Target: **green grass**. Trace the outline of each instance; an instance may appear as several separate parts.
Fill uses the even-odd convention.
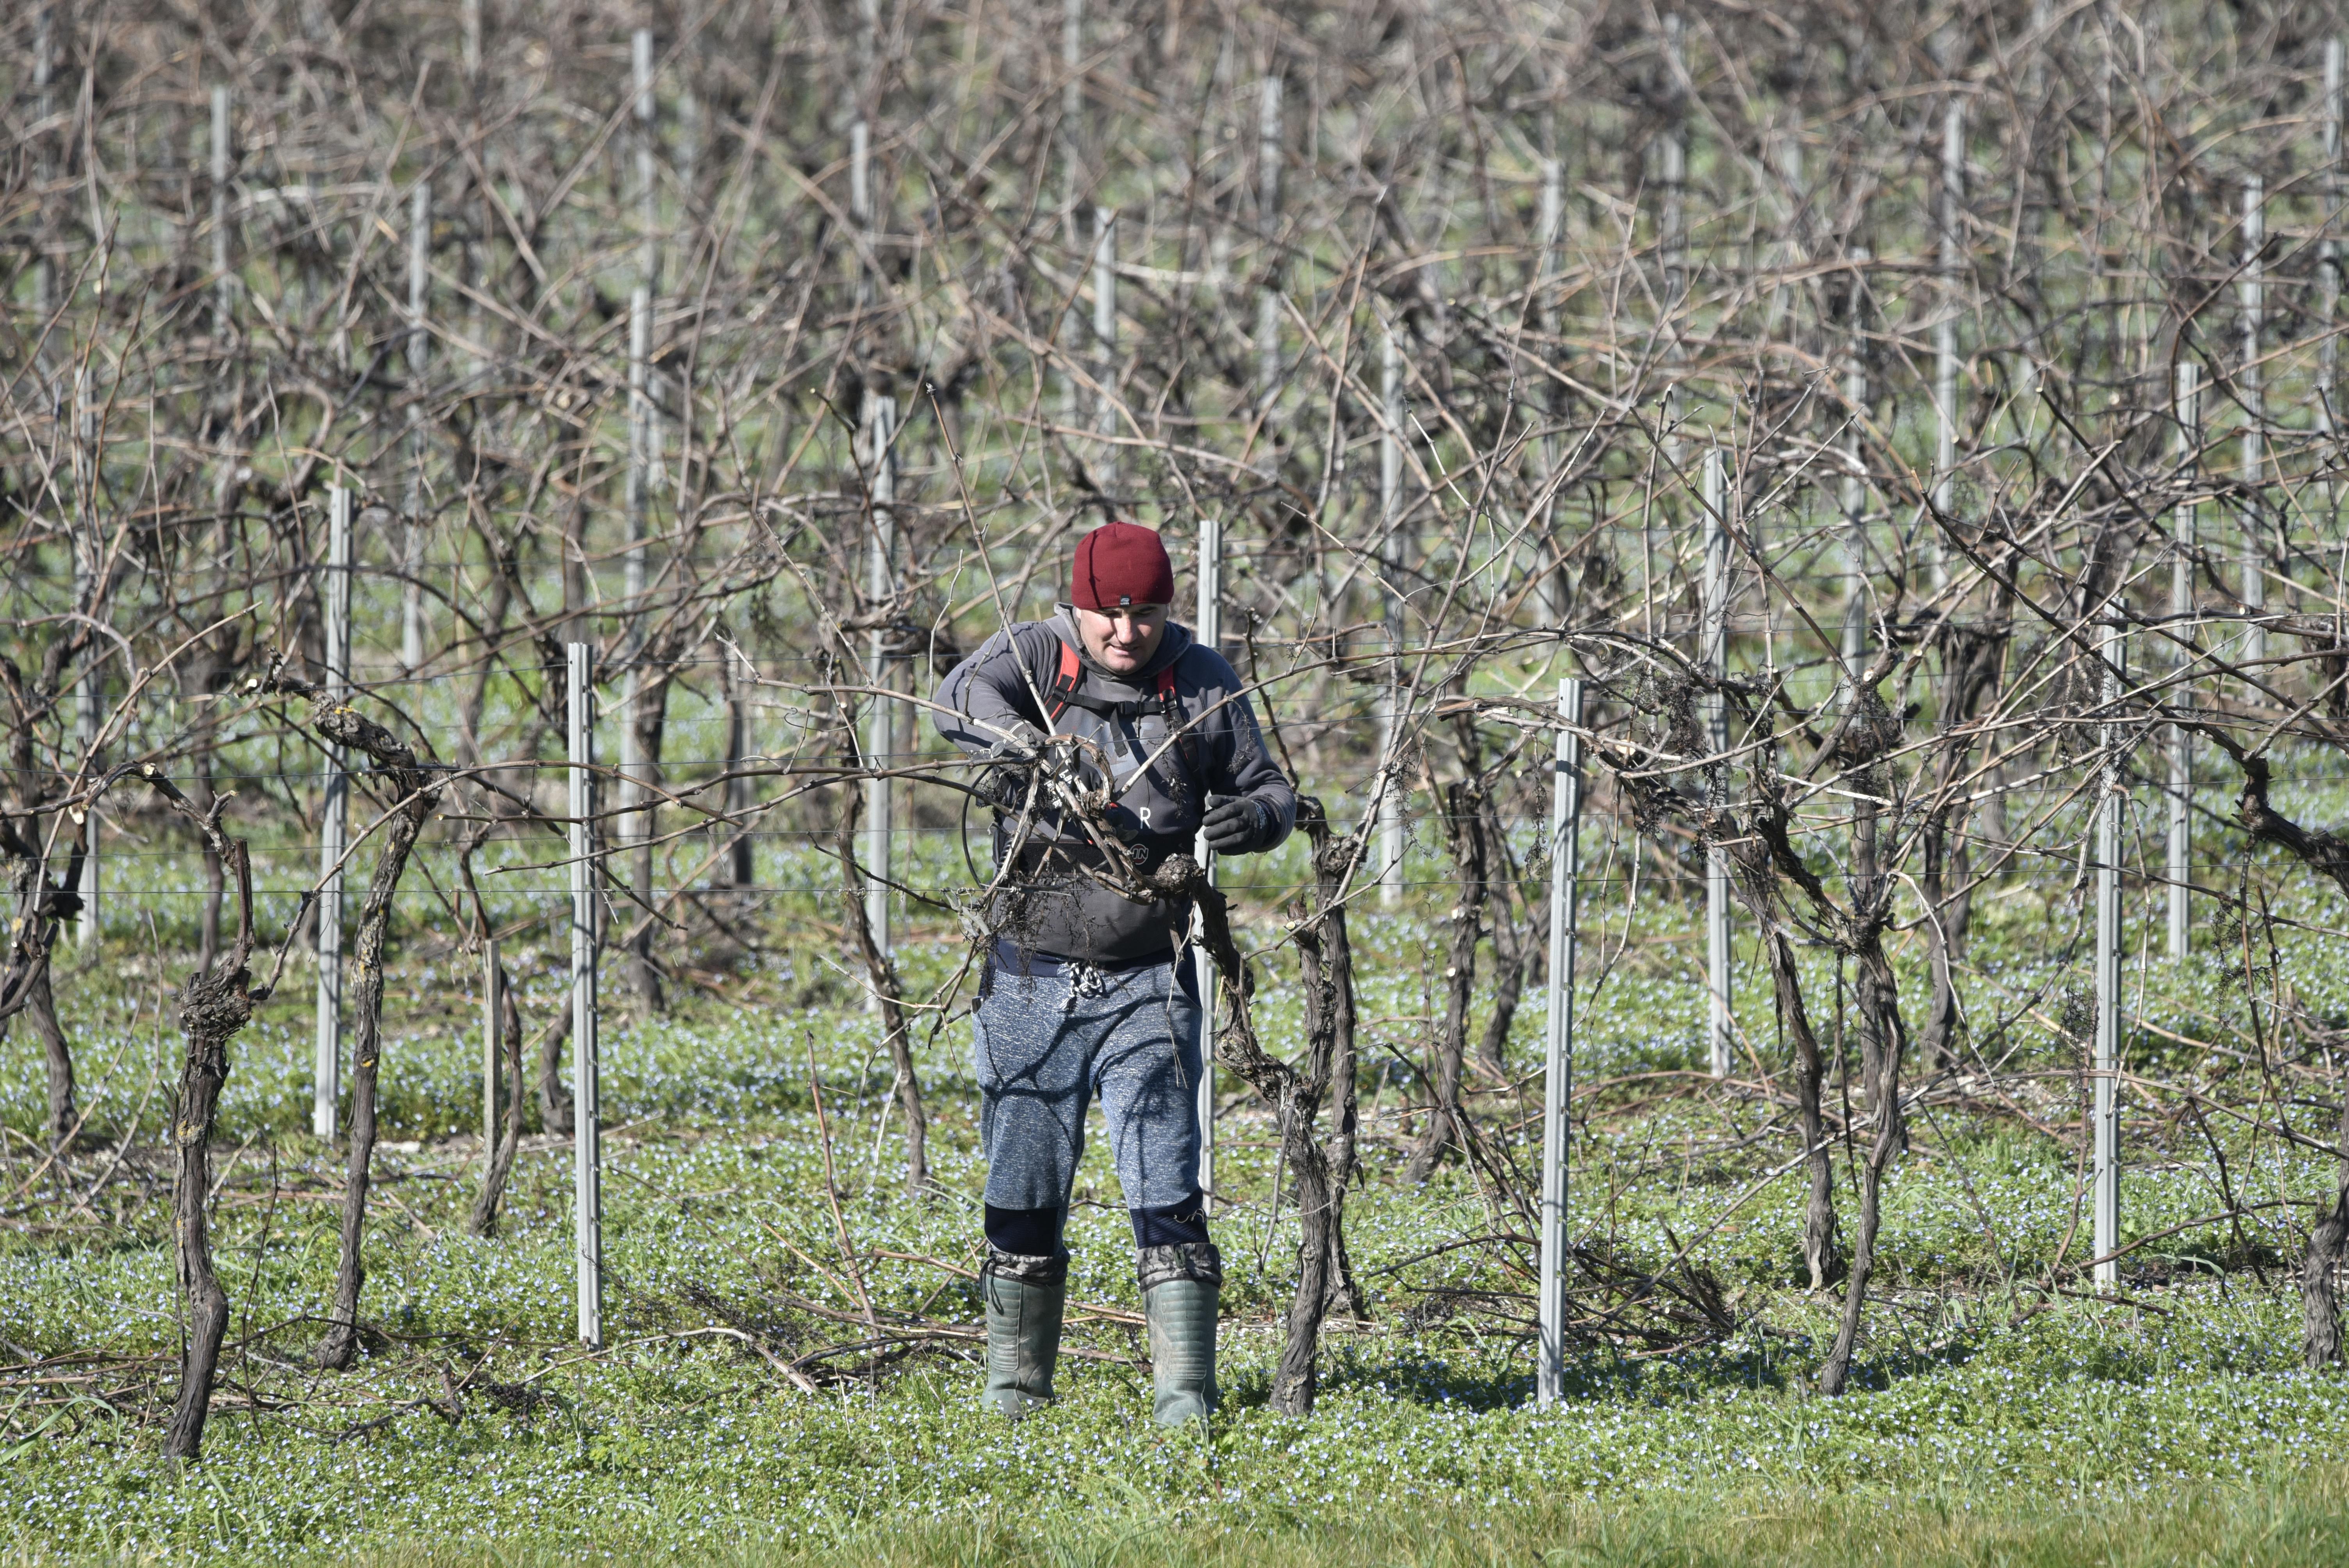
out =
[[[2297,1243],[2290,1210],[2189,1229],[2131,1260],[2124,1304],[2040,1291],[2073,1225],[2076,1151],[1987,1103],[1923,1115],[1889,1191],[1882,1292],[1869,1307],[1852,1392],[1833,1401],[1804,1392],[1833,1326],[1835,1302],[1799,1290],[1797,1186],[1783,1178],[1718,1225],[1723,1208],[1787,1155],[1763,1104],[1643,1078],[1604,1095],[1577,1135],[1574,1227],[1635,1265],[1655,1267],[1692,1237],[1742,1322],[1734,1335],[1664,1352],[1632,1339],[1580,1344],[1560,1408],[1532,1408],[1526,1279],[1496,1248],[1436,1248],[1506,1225],[1464,1171],[1401,1186],[1402,1129],[1376,1117],[1348,1227],[1376,1321],[1329,1338],[1321,1406],[1302,1422],[1265,1408],[1294,1224],[1273,1212],[1268,1128],[1238,1108],[1224,1121],[1227,1409],[1209,1432],[1170,1439],[1151,1429],[1133,1331],[1094,1319],[1075,1326],[1059,1406],[1016,1428],[981,1415],[968,1355],[936,1344],[811,1395],[719,1326],[751,1326],[779,1357],[862,1338],[858,1302],[968,1325],[976,1297],[948,1264],[976,1262],[978,1168],[963,1026],[924,1045],[936,1196],[904,1198],[874,1024],[804,954],[749,970],[656,1025],[612,1026],[605,1062],[610,1353],[587,1359],[573,1347],[566,1150],[536,1142],[517,1165],[504,1233],[482,1242],[460,1231],[478,1173],[469,970],[418,938],[393,972],[384,1134],[364,1313],[379,1332],[349,1375],[305,1369],[334,1261],[338,1158],[306,1136],[307,986],[291,983],[237,1042],[220,1137],[219,1259],[249,1352],[232,1357],[202,1465],[173,1472],[156,1455],[177,1338],[153,1080],[172,1058],[155,998],[179,961],[119,944],[60,976],[94,1110],[95,1150],[34,1183],[0,1233],[0,1340],[48,1356],[104,1352],[94,1384],[0,1385],[0,1535],[22,1560],[499,1562],[653,1558],[740,1563],[2305,1563],[2345,1561],[2349,1388],[2296,1367],[2297,1306],[2274,1264]],[[2066,1047],[2015,1000],[2061,1014],[2068,913],[2032,894],[1985,913],[1968,1005],[2012,1031],[2017,1094],[2049,1125],[2076,1125]],[[1655,899],[1624,928],[1635,940],[1583,1018],[1585,1079],[1686,1066],[1700,1003],[1678,945],[1687,915]],[[1387,1047],[1416,1050],[1438,944],[1416,917],[1364,919],[1365,1105],[1393,1109],[1414,1091]],[[2126,1222],[2139,1235],[2218,1209],[2198,1133],[2133,1111]],[[1099,1136],[1079,1181],[1072,1295],[1132,1310],[1132,1246]],[[2239,978],[2201,962],[2149,975],[2147,1014],[2230,1049],[2251,1026]],[[2321,1190],[2325,1165],[2219,1124],[2235,1179],[2265,1197]],[[23,1135],[37,1118],[37,1049],[19,1030],[0,1046],[0,1121]],[[2141,1068],[2231,1095],[2230,1057],[2144,1040]],[[852,1266],[838,1243],[807,1087],[811,1047],[822,1073]],[[2315,933],[2282,937],[2304,1006],[2344,986]],[[1278,958],[1258,999],[1268,1039],[1294,1046],[1295,976]],[[141,1140],[78,1215],[144,1094]],[[954,948],[924,942],[905,955],[917,985],[949,973]],[[552,1005],[552,967],[518,954],[534,1021]],[[1776,1049],[1758,987],[1742,999],[1758,1049]],[[33,1173],[21,1137],[0,1175],[11,1191]],[[1529,1061],[1538,1013],[1521,1017],[1516,1059]]]
[[[1988,1568],[1992,1565],[2339,1564],[2349,1537],[2349,1478],[2337,1469],[2273,1487],[2192,1487],[2159,1495],[2098,1500],[1984,1499],[1961,1491],[1851,1494],[1762,1488],[1623,1500],[1572,1499],[1480,1510],[1402,1504],[1341,1518],[1050,1517],[980,1506],[959,1519],[858,1522],[786,1543],[757,1539],[644,1552],[665,1560],[715,1564],[872,1563],[886,1568],[988,1564],[1013,1568],[1147,1563],[1162,1568],[1411,1566],[1414,1568],[1477,1568],[1500,1563],[1708,1568],[1795,1563],[1870,1563],[1899,1568]],[[472,1538],[460,1542],[395,1539],[323,1553],[287,1552],[273,1561],[329,1560],[391,1568],[512,1567],[636,1555],[624,1545],[564,1546]],[[150,1561],[171,1553],[141,1550],[77,1555],[26,1543],[0,1557],[13,1567],[82,1560]]]
[[[1183,1568],[1246,1564],[1310,1568],[1392,1564],[1445,1568],[1520,1563],[1645,1568],[1802,1562],[1878,1563],[1903,1568],[1999,1564],[2339,1563],[2349,1532],[2349,1502],[2338,1474],[2275,1491],[2194,1488],[2175,1498],[2083,1504],[1991,1504],[1962,1494],[1900,1498],[1758,1491],[1616,1503],[1583,1501],[1487,1511],[1407,1508],[1366,1517],[1237,1526],[1101,1524],[1041,1530],[988,1515],[951,1527],[861,1530],[800,1553],[742,1552],[745,1562],[855,1561],[891,1565],[983,1563],[1061,1565],[1143,1563]],[[377,1558],[387,1564],[481,1561],[427,1553]]]

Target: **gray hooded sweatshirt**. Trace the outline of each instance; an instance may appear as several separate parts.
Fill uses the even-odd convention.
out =
[[[1151,661],[1129,677],[1110,673],[1086,655],[1069,606],[1050,621],[1021,623],[994,635],[948,674],[937,695],[936,728],[967,754],[983,756],[1008,733],[1081,735],[1097,742],[1111,759],[1116,783],[1111,818],[1143,872],[1173,851],[1190,852],[1208,794],[1253,797],[1271,808],[1279,828],[1268,850],[1285,839],[1296,820],[1295,789],[1268,754],[1238,676],[1219,653],[1195,642],[1186,628],[1170,622]],[[1040,812],[991,917],[1000,935],[1022,952],[1098,964],[1147,958],[1171,951],[1188,911],[1130,901],[1084,873],[1105,860],[1080,826]],[[1064,647],[1076,653],[1081,677],[1073,702],[1050,722],[1037,698],[1049,698]],[[1169,738],[1158,689],[1160,671],[1172,669],[1178,727],[1195,739],[1191,746],[1169,745],[1146,769],[1141,765]],[[995,840],[996,864],[1009,846],[1011,820],[999,813]]]

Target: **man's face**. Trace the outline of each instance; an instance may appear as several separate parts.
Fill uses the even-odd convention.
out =
[[[1166,624],[1168,605],[1160,603],[1114,607],[1098,612],[1077,606],[1073,612],[1085,651],[1101,665],[1115,674],[1130,674],[1142,668],[1156,652]]]

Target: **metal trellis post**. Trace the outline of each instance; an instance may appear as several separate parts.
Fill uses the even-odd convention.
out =
[[[1283,80],[1278,73],[1266,76],[1261,85],[1258,159],[1258,214],[1261,241],[1265,249],[1264,283],[1258,294],[1256,347],[1258,353],[1259,405],[1268,410],[1279,393],[1281,370],[1280,318],[1282,311],[1278,253],[1280,170],[1283,141]]]
[[[1941,158],[1942,180],[1939,268],[1944,291],[1936,327],[1936,397],[1937,449],[1933,498],[1935,508],[1946,516],[1954,511],[1959,363],[1958,338],[1960,272],[1962,258],[1961,227],[1964,184],[1965,114],[1962,101],[1953,96],[1945,106]],[[1938,546],[1931,548],[1930,567],[1933,584],[1938,589],[1946,573]]]
[[[1543,493],[1538,517],[1528,530],[1535,536],[1534,566],[1538,574],[1537,603],[1544,630],[1562,629],[1569,611],[1568,570],[1559,553],[1556,525],[1557,500],[1554,486],[1560,459],[1558,439],[1550,428],[1555,407],[1553,387],[1540,387],[1537,416],[1540,429],[1537,443]],[[1535,324],[1545,338],[1555,337],[1557,324],[1550,286],[1557,274],[1563,216],[1563,176],[1561,161],[1553,157],[1543,159],[1537,215]]]
[[[626,539],[621,637],[621,703],[617,727],[618,798],[613,833],[636,896],[650,907],[653,829],[642,737],[644,686],[642,624],[647,616],[644,602],[648,574],[647,549],[653,436],[649,378],[649,353],[653,310],[651,290],[641,283],[632,291],[628,326],[628,460],[624,490]]]
[[[855,82],[850,96],[855,100],[850,130],[851,223],[855,232],[857,331],[862,331],[864,312],[874,303],[876,280],[873,262],[875,224],[871,179],[871,127],[868,116],[881,106],[882,86],[879,54],[880,0],[859,0]]]
[[[1065,205],[1073,215],[1081,180],[1080,137],[1083,121],[1084,77],[1083,73],[1084,0],[1063,0],[1061,42],[1062,89],[1062,179]]]
[[[892,872],[892,780],[877,771],[894,764],[898,702],[877,695],[871,703],[866,744],[866,763],[875,773],[865,781],[865,814],[860,851],[864,864],[866,917],[880,952],[891,953],[889,879]],[[895,591],[895,444],[897,407],[895,398],[867,394],[864,413],[865,457],[869,465],[872,507],[872,531],[868,562],[867,597],[876,611],[891,603]],[[877,624],[868,637],[868,677],[874,687],[890,687],[895,668],[889,654],[889,628]],[[878,1010],[879,994],[868,992],[868,1007]]]
[[[1687,75],[1683,47],[1683,18],[1676,10],[1662,17],[1666,80],[1662,85],[1671,107],[1667,128],[1661,140],[1659,242],[1663,275],[1664,353],[1674,372],[1667,381],[1664,422],[1669,450],[1678,455],[1682,394],[1677,371],[1682,360],[1681,312],[1685,301],[1687,270],[1685,202],[1688,156]]]
[[[498,946],[494,935],[485,931],[482,943],[483,980],[482,984],[483,1161],[493,1158],[499,1139],[500,1071],[499,1030],[500,986]]]
[[[332,1140],[338,1126],[343,933],[342,866],[347,834],[348,783],[344,748],[329,744],[326,755],[321,822],[320,883],[316,919],[316,986],[315,1036],[313,1128],[318,1139]],[[353,491],[338,485],[328,490],[328,530],[326,573],[322,583],[325,685],[331,696],[339,697],[348,687],[351,637],[351,538]]]
[[[594,651],[590,644],[566,644],[569,810],[569,878],[571,896],[571,981],[574,1048],[574,1220],[578,1338],[592,1349],[602,1346],[599,1053],[596,975],[598,956],[596,903],[599,891],[595,853],[594,755]]]
[[[228,188],[233,165],[232,95],[230,88],[222,84],[211,89],[210,147],[212,255],[218,330],[224,334],[230,330],[234,312],[234,284],[231,273],[231,242]]]
[[[1098,388],[1095,426],[1101,436],[1113,436],[1116,431],[1117,325],[1116,215],[1112,208],[1096,207],[1093,264],[1092,332],[1096,354],[1096,381]],[[1104,477],[1114,476],[1116,466],[1115,446],[1102,447],[1098,464]]]
[[[1402,382],[1395,329],[1390,321],[1381,332],[1381,373],[1382,423],[1380,471],[1381,596],[1386,642],[1387,678],[1380,698],[1378,755],[1384,772],[1374,787],[1377,816],[1377,869],[1381,906],[1392,908],[1401,903],[1404,883],[1406,784],[1395,757],[1403,711],[1402,662],[1403,619],[1399,574],[1404,562],[1399,527],[1402,468]]]
[[[87,366],[76,368],[73,384],[73,467],[78,521],[74,542],[74,603],[78,611],[88,615],[96,613],[104,551],[98,490],[99,463],[96,401],[91,395]],[[89,949],[99,942],[103,925],[101,857],[102,815],[93,808],[84,825],[84,852],[79,887],[82,906],[78,926],[78,945]],[[75,694],[75,738],[83,759],[94,774],[98,769],[98,745],[102,726],[103,658],[95,650],[78,679]]]
[[[54,6],[41,5],[35,13],[35,36],[30,72],[37,119],[46,127],[54,110],[52,78]],[[33,266],[32,322],[47,323],[55,295],[55,262],[45,242],[36,244]],[[45,187],[53,175],[54,166],[51,150],[55,134],[45,130],[38,138],[34,173]],[[46,370],[49,351],[45,344],[38,352],[47,397]],[[44,329],[36,325],[35,331],[38,335]]]
[[[2265,410],[2261,351],[2263,320],[2264,190],[2261,176],[2247,177],[2243,192],[2241,270],[2239,285],[2241,306],[2241,360],[2238,378],[2245,416],[2241,435],[2244,493],[2240,558],[2241,596],[2247,621],[2242,656],[2251,665],[2265,658],[2266,645],[2262,621],[2266,599],[2264,516],[2261,490],[2264,464],[2263,429]]]
[[[2168,954],[2173,961],[2184,961],[2190,949],[2192,754],[2190,732],[2183,726],[2172,726],[2169,735],[2167,819]],[[2170,612],[2176,634],[2190,636],[2189,623],[2194,611],[2193,570],[2199,506],[2190,501],[2177,509],[2173,546]],[[2188,360],[2176,366],[2176,415],[2179,428],[2180,469],[2191,469],[2199,448],[2198,366]],[[2183,670],[2195,656],[2189,645],[2172,645],[2177,666]],[[2175,700],[2186,701],[2191,686],[2182,688]]]
[[[1201,1011],[1201,1072],[1196,1092],[1200,1136],[1199,1186],[1211,1202],[1215,1190],[1215,1030],[1216,978],[1213,962],[1201,943],[1193,944]],[[1219,519],[1204,517],[1199,520],[1195,641],[1208,649],[1221,651],[1221,573],[1223,562],[1223,529]],[[1203,832],[1195,841],[1195,856],[1212,886],[1216,873],[1216,861]]]
[[[2333,331],[2341,293],[2341,255],[2333,232],[2343,200],[2342,139],[2344,50],[2343,39],[2337,36],[2326,40],[2323,59],[2323,95],[2322,216],[2318,251],[2318,269],[2321,290],[2317,328],[2321,335],[2314,413],[2315,428],[2321,436],[2332,436],[2339,425],[2333,406],[2338,366],[2339,341]],[[2328,512],[2334,482],[2327,480]]]
[[[657,294],[660,259],[657,217],[657,116],[655,86],[655,48],[652,29],[640,27],[632,33],[631,64],[632,111],[635,128],[635,156],[639,212],[639,276],[647,292]]]
[[[1084,125],[1084,0],[1063,0],[1061,39],[1061,112],[1059,140],[1062,215],[1073,250],[1078,233],[1080,200],[1084,182],[1082,135]],[[1074,431],[1081,417],[1081,397],[1079,383],[1083,321],[1072,298],[1061,317],[1061,341],[1069,352],[1058,376],[1061,422]]]
[[[625,562],[625,593],[628,609],[620,747],[623,815],[619,837],[636,847],[629,865],[636,896],[649,903],[655,828],[640,732],[646,685],[639,625],[648,572],[647,544],[651,530],[649,512],[662,443],[649,358],[662,261],[657,211],[657,108],[655,88],[655,42],[652,29],[639,26],[631,36],[631,94],[640,275],[630,298],[628,382],[628,467],[626,482],[627,552]]]
[[[1731,896],[1729,864],[1725,850],[1709,845],[1706,851],[1708,1038],[1709,1070],[1717,1078],[1729,1074],[1733,1055]],[[1702,479],[1705,523],[1702,592],[1702,661],[1716,681],[1725,676],[1729,573],[1724,465],[1722,452],[1715,448],[1703,454]],[[1716,759],[1729,748],[1726,696],[1716,687],[1705,696],[1706,738],[1710,751]],[[1716,810],[1723,806],[1727,765],[1716,762],[1707,768],[1707,799]]]
[[[1561,679],[1558,704],[1564,727],[1557,737],[1550,831],[1551,855],[1550,922],[1538,1250],[1538,1336],[1537,1398],[1543,1406],[1552,1405],[1562,1396],[1566,1265],[1571,1245],[1568,1222],[1574,985],[1578,941],[1581,741],[1578,730],[1582,719],[1582,686],[1578,678]]]
[[[420,399],[429,353],[428,315],[431,222],[431,191],[429,178],[419,178],[411,191],[409,242],[407,365],[409,378],[407,430],[408,484],[402,533],[401,625],[401,664],[406,670],[416,671],[424,662],[424,603],[421,579],[425,500],[423,479],[424,420]]]
[[[1866,324],[1864,281],[1872,253],[1865,247],[1855,247],[1849,254],[1854,269],[1847,315],[1848,337],[1843,382],[1845,474],[1840,488],[1840,501],[1845,514],[1847,599],[1842,643],[1842,659],[1854,682],[1863,676],[1868,642],[1866,490],[1862,457],[1860,422],[1868,393],[1863,338]]]
[[[2104,699],[2106,708],[2095,826],[2095,886],[2094,976],[2095,1013],[2094,1052],[2094,1279],[2099,1290],[2117,1285],[2117,1262],[2111,1255],[2119,1243],[2119,1139],[2118,1083],[2122,991],[2121,820],[2125,802],[2119,760],[2119,727],[2110,713],[2120,696],[2119,665],[2123,645],[2117,628],[2107,628],[2102,640]]]
[[[851,124],[851,218],[858,232],[858,268],[861,279],[870,273],[864,253],[869,249],[872,211],[870,193],[870,123],[861,115]],[[860,294],[865,285],[860,283]]]
[[[665,397],[676,399],[680,411],[690,406],[682,386],[685,369],[666,374],[655,367],[652,352],[664,272],[666,232],[660,207],[662,139],[657,88],[657,48],[653,28],[638,27],[631,36],[631,80],[639,280],[630,300],[630,600],[641,609],[648,571],[646,544],[654,531],[650,512],[656,493],[673,483],[664,466],[665,441],[662,407]],[[660,800],[657,711],[667,700],[650,676],[646,638],[632,629],[629,641],[623,743],[628,757],[627,785],[635,810],[626,816],[630,843],[628,875],[633,894],[648,909],[653,898]],[[689,223],[694,211],[691,164],[698,152],[693,144],[689,56],[680,101],[679,160],[672,163],[672,174],[681,188],[679,212]],[[649,924],[641,930],[627,958],[633,985],[647,1004],[661,994],[658,975],[651,958],[655,931]]]

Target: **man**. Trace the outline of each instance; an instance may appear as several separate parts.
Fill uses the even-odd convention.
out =
[[[1069,1259],[1061,1239],[1090,1099],[1099,1094],[1133,1233],[1154,1369],[1156,1420],[1174,1427],[1216,1408],[1215,1353],[1221,1269],[1198,1183],[1202,1012],[1191,964],[1176,962],[1189,908],[1128,899],[1117,886],[1120,859],[1143,877],[1169,854],[1191,851],[1199,832],[1218,854],[1257,853],[1278,846],[1294,827],[1295,791],[1268,754],[1237,677],[1223,656],[1167,620],[1175,583],[1157,532],[1115,521],[1085,535],[1075,552],[1069,601],[1056,617],[1000,631],[949,674],[939,694],[938,729],[966,752],[997,761],[981,785],[995,804],[996,892],[987,911],[996,938],[982,971],[973,1031],[987,1176],[984,1220],[989,1252],[981,1277],[988,1343],[986,1402],[1014,1418],[1051,1398]],[[1091,813],[1070,807],[1092,790],[1105,804]]]

